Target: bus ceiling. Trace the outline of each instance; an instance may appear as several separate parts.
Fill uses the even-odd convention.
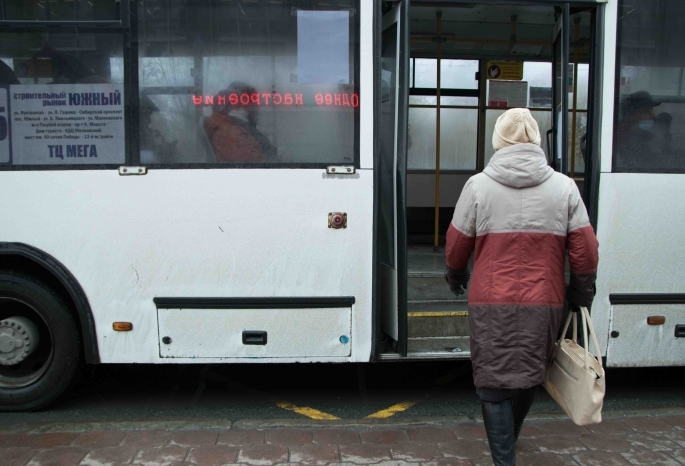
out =
[[[505,4],[499,5],[470,3],[428,2],[412,2],[410,14],[410,44],[412,57],[434,57],[437,52],[437,19],[440,15],[441,28],[440,39],[442,44],[441,51],[443,58],[500,59],[538,61],[550,61],[552,57],[552,38],[558,11],[548,4],[522,5]],[[576,29],[581,45],[589,42],[591,31],[590,14],[580,14],[588,11],[588,7],[571,9],[572,28]],[[588,56],[581,56],[580,62],[586,61]]]

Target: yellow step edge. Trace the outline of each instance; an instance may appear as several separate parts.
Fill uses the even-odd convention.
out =
[[[408,312],[407,315],[409,317],[451,317],[464,316],[468,316],[468,311],[456,311],[452,312],[448,311],[444,311],[442,312]]]

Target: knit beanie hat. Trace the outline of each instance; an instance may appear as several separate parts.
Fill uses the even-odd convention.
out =
[[[494,129],[493,137],[492,141],[495,151],[515,144],[530,143],[540,146],[541,138],[539,129],[537,123],[527,108],[513,108],[502,114],[497,120]]]

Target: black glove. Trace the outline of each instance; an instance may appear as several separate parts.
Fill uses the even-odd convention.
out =
[[[455,269],[448,266],[447,265],[445,273],[445,279],[447,283],[448,283],[453,294],[457,296],[464,294],[470,279],[470,272],[467,268],[459,269]]]
[[[578,304],[571,301],[569,301],[569,310],[576,313],[580,311],[580,307]]]
[[[568,302],[570,311],[575,312],[579,312],[581,306],[590,309],[596,292],[596,287],[593,280],[593,282],[590,288],[583,289],[578,286],[568,286],[566,292],[566,299]],[[572,276],[572,283],[574,281]]]

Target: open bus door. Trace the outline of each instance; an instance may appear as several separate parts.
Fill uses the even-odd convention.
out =
[[[552,89],[552,106],[553,110],[552,125],[552,142],[548,146],[551,152],[552,166],[555,170],[568,175],[569,171],[568,134],[569,67],[570,58],[569,49],[569,27],[570,7],[568,3],[557,9],[557,16],[553,44]]]
[[[378,267],[380,283],[381,330],[393,340],[399,355],[406,356],[407,351],[407,288],[406,227],[405,209],[406,201],[406,160],[407,142],[409,46],[408,23],[409,8],[408,1],[403,0],[383,16],[380,67],[380,155],[378,161],[379,178],[378,231]]]

